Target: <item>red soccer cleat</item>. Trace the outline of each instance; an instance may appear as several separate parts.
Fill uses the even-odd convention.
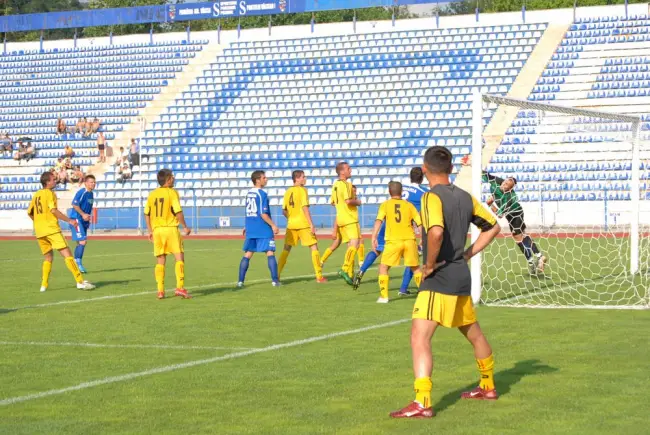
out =
[[[157,298],[160,299],[164,299],[165,297],[165,293],[164,291],[162,292],[158,292],[157,294]]]
[[[498,395],[496,389],[488,390],[484,389],[478,386],[470,391],[463,392],[461,395],[462,400],[463,399],[488,400],[498,400]]]
[[[318,278],[317,277],[316,282],[320,284],[320,283],[324,283],[328,282],[327,278],[325,277],[320,277],[322,278]]]
[[[418,401],[413,401],[407,406],[401,410],[390,413],[390,418],[432,418],[435,414],[431,407],[425,409]]]
[[[186,289],[176,289],[175,292],[175,296],[179,296],[185,299],[189,299],[193,297],[188,293]]]

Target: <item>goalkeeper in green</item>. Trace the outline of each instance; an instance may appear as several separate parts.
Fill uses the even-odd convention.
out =
[[[524,219],[524,211],[513,188],[518,184],[514,177],[509,177],[505,179],[495,176],[485,171],[482,171],[482,181],[489,184],[491,194],[486,203],[499,218],[505,217],[508,222],[511,233],[519,248],[526,258],[530,274],[543,273],[547,259],[540,251],[535,243],[529,235],[525,234],[526,226]],[[470,166],[469,156],[465,156],[461,161],[464,166]]]
[[[499,218],[505,217],[508,222],[511,233],[519,248],[525,256],[528,263],[529,271],[532,275],[538,272],[543,272],[546,261],[546,257],[542,254],[535,243],[529,235],[525,234],[526,226],[524,219],[524,211],[518,200],[517,196],[514,189],[518,181],[513,177],[509,177],[505,179],[495,176],[485,171],[482,171],[482,181],[489,184],[491,196],[486,203]]]

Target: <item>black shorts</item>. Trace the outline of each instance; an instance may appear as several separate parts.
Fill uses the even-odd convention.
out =
[[[505,216],[508,222],[510,230],[513,235],[519,235],[525,232],[526,228],[526,225],[524,221],[524,215],[523,211],[511,214],[508,214]]]
[[[100,144],[99,146],[98,144],[98,150],[103,151],[105,149],[105,145],[104,144]]]

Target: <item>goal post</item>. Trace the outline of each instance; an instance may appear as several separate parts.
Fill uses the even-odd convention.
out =
[[[472,297],[475,303],[497,306],[584,308],[650,308],[650,202],[647,194],[650,163],[650,149],[641,136],[642,118],[634,114],[614,113],[477,93],[473,95],[472,143],[469,166],[461,169],[456,180],[484,204],[491,197],[503,232],[485,251],[471,260],[472,282]],[[511,184],[501,187],[500,182],[511,178],[516,179],[513,189],[517,200],[501,197]],[[472,243],[478,236],[478,229],[472,229]],[[483,170],[490,182],[484,182]]]

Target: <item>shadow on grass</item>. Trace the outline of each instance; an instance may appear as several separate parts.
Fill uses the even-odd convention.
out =
[[[113,285],[128,284],[142,281],[139,279],[136,279],[132,280],[121,280],[101,281],[93,282],[96,288],[93,290],[87,292],[91,293],[96,291],[101,288],[109,285]]]
[[[142,266],[140,267],[131,267],[115,269],[99,269],[93,272],[101,273],[106,272],[119,272],[129,270],[138,270],[153,269],[153,267],[149,266]]]
[[[5,314],[10,313],[18,310],[16,309],[10,309],[0,308],[0,314]]]
[[[522,378],[532,375],[550,373],[558,371],[560,369],[549,366],[536,359],[531,359],[517,362],[514,367],[496,372],[494,376],[496,387],[500,397],[509,394],[512,386],[520,382]],[[439,400],[437,404],[433,407],[436,413],[442,412],[460,400],[460,397],[462,392],[471,390],[477,386],[475,382],[464,387],[448,393]]]

